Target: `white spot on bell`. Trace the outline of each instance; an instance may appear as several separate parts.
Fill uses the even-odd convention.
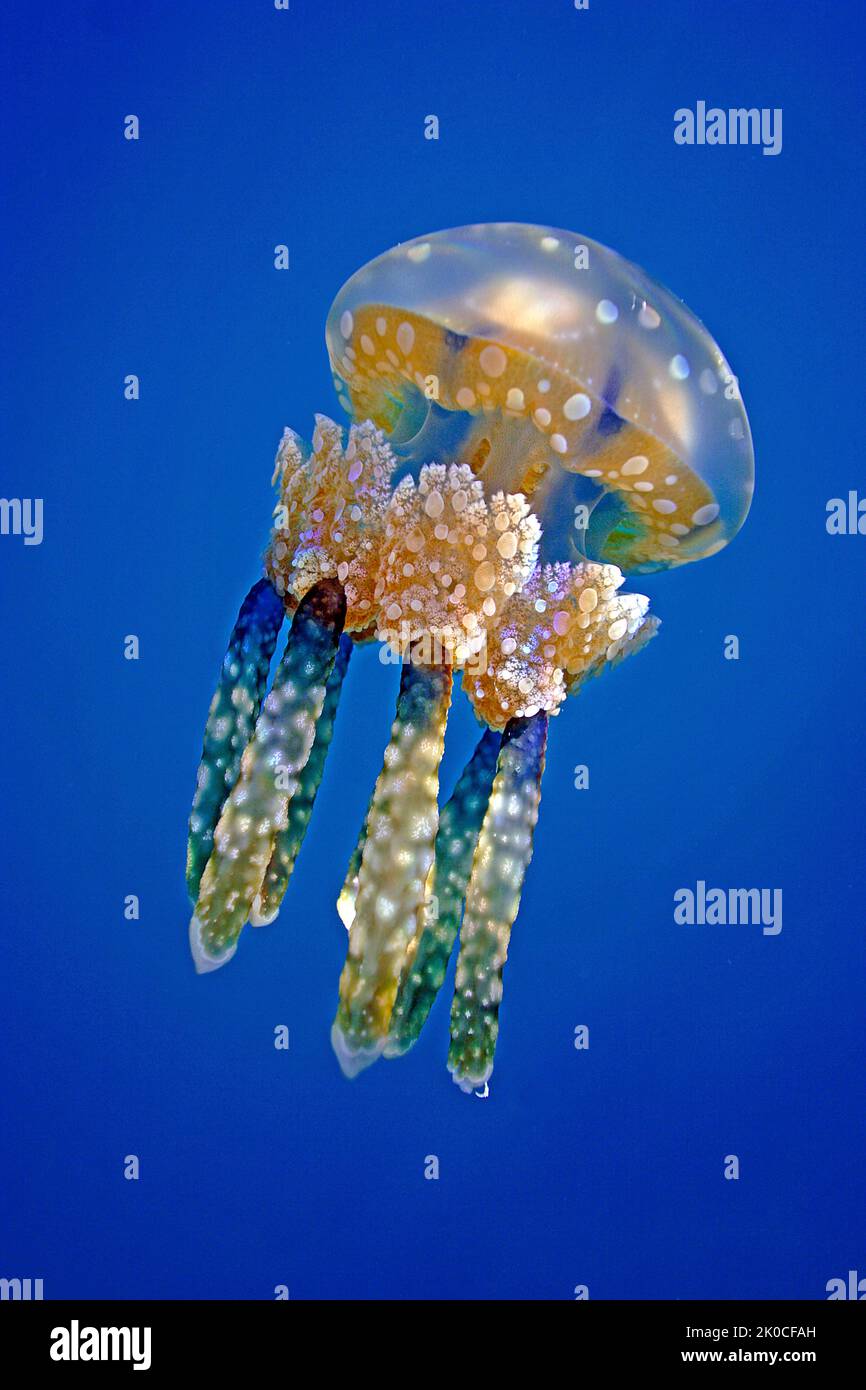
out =
[[[690,373],[690,366],[686,358],[680,354],[676,354],[671,360],[669,364],[669,373],[674,380],[681,381],[687,379]]]
[[[564,402],[563,413],[568,420],[578,420],[584,418],[591,412],[591,400],[586,394],[578,392],[572,395]]]
[[[644,456],[638,455],[630,458],[623,463],[621,470],[622,476],[636,476],[645,472],[649,465],[649,460]]]
[[[415,337],[414,329],[410,323],[403,321],[397,328],[396,339],[398,344],[405,357],[410,354],[414,345]]]
[[[480,352],[479,363],[483,372],[489,377],[496,378],[502,375],[507,365],[507,357],[502,348],[494,344],[489,344]]]

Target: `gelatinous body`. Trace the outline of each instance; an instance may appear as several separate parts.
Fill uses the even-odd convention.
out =
[[[630,571],[663,568],[714,553],[729,541],[746,517],[752,493],[753,457],[748,423],[733,372],[710,335],[680,300],[614,251],[580,235],[556,229],[498,224],[465,227],[404,243],[359,270],[340,291],[328,317],[327,338],[332,364],[355,416],[418,435],[431,405],[463,417],[470,438],[484,433],[485,421],[498,412],[515,431],[525,425],[527,444],[512,457],[490,459],[486,466],[501,484],[525,481],[529,456],[547,511],[566,495],[562,473],[575,473],[590,483],[589,502],[605,501],[591,535],[591,558],[609,560]]]
[[[328,317],[326,337],[339,399],[352,419],[348,435],[328,417],[317,415],[310,447],[288,429],[279,443],[274,478],[279,493],[264,574],[239,615],[210,715],[190,828],[187,883],[196,903],[189,936],[198,970],[211,970],[232,956],[244,923],[263,924],[278,915],[321,780],[352,644],[378,640],[404,665],[392,736],[337,906],[349,939],[331,1039],[346,1075],[411,1048],[432,1008],[460,932],[448,1068],[465,1091],[488,1083],[498,1031],[503,967],[532,849],[549,721],[584,682],[642,647],[658,630],[644,596],[623,591],[624,574],[672,567],[714,554],[730,541],[747,514],[754,480],[750,433],[736,378],[709,334],[679,300],[618,254],[574,233],[516,224],[456,228],[402,244],[363,267],[341,288]],[[439,769],[455,672],[485,731],[439,817]],[[266,676],[283,610],[292,620],[286,651],[263,705]]]

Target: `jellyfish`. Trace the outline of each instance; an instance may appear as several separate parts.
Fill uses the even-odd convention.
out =
[[[625,576],[668,569],[713,555],[726,546],[746,519],[753,487],[753,450],[737,379],[706,329],[677,298],[616,252],[572,232],[520,224],[489,224],[438,232],[399,245],[358,270],[340,290],[327,316],[326,339],[337,395],[349,428],[317,414],[309,445],[287,428],[279,442],[273,478],[278,494],[263,572],[239,611],[209,714],[190,823],[187,865],[192,956],[199,973],[217,969],[234,954],[243,927],[277,920],[320,784],[354,645],[379,642],[401,669],[390,739],[336,903],[348,940],[330,1038],[342,1069],[351,1078],[379,1059],[405,1055],[420,1035],[457,952],[447,1068],[462,1091],[486,1088],[493,1070],[505,965],[537,825],[550,722],[585,683],[645,646],[659,628],[645,595],[624,590]],[[439,771],[456,681],[481,725],[478,743],[448,799],[440,806]],[[283,623],[288,634],[269,690],[268,675]]]

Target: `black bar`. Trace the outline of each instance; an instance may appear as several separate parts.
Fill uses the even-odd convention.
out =
[[[428,1384],[441,1358],[443,1374],[453,1373],[456,1355],[464,1373],[474,1352],[489,1373],[519,1345],[524,1317],[529,1321],[534,1342],[523,1345],[547,1365],[560,1346],[576,1376],[591,1366],[613,1372],[635,1370],[647,1375],[703,1365],[807,1365],[825,1374],[857,1364],[866,1326],[860,1313],[840,1301],[695,1302],[691,1301],[586,1301],[558,1307],[537,1302],[479,1304],[475,1314],[462,1303],[444,1306],[434,1338],[426,1306],[408,1302],[377,1307],[374,1302],[322,1303],[297,1299],[283,1302],[179,1301],[8,1301],[0,1303],[0,1341],[4,1367],[14,1360],[23,1370],[60,1376],[134,1373],[134,1366],[155,1377],[181,1372],[255,1375],[271,1363],[295,1378],[306,1354],[313,1370],[330,1375],[342,1356],[351,1371],[392,1352],[391,1374],[399,1373],[401,1341],[413,1332],[415,1318],[424,1341],[423,1382]],[[463,1328],[459,1353],[449,1330]],[[473,1341],[464,1335],[474,1326],[478,1335]],[[87,1359],[93,1350],[103,1359]]]

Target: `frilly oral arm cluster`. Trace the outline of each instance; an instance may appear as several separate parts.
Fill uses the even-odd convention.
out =
[[[346,444],[339,426],[320,414],[309,451],[289,429],[279,443],[274,478],[280,492],[263,580],[252,590],[233,633],[208,727],[190,838],[190,887],[197,900],[189,934],[197,969],[212,970],[232,957],[244,924],[264,925],[277,917],[320,783],[353,642],[373,636],[398,647],[405,663],[391,740],[338,905],[350,937],[332,1038],[342,1068],[352,1076],[383,1053],[396,1057],[415,1042],[444,978],[466,899],[452,1021],[451,1069],[460,1085],[470,1088],[490,1076],[504,960],[532,842],[548,723],[570,691],[652,631],[645,598],[619,593],[623,575],[610,564],[539,564],[540,525],[524,495],[486,491],[468,464],[429,464],[394,483],[396,459],[382,431],[368,421],[352,426]],[[454,670],[462,669],[465,690],[487,730],[438,821],[439,773]],[[266,674],[283,608],[292,618],[285,654],[260,712]],[[222,796],[212,791],[218,771]]]

